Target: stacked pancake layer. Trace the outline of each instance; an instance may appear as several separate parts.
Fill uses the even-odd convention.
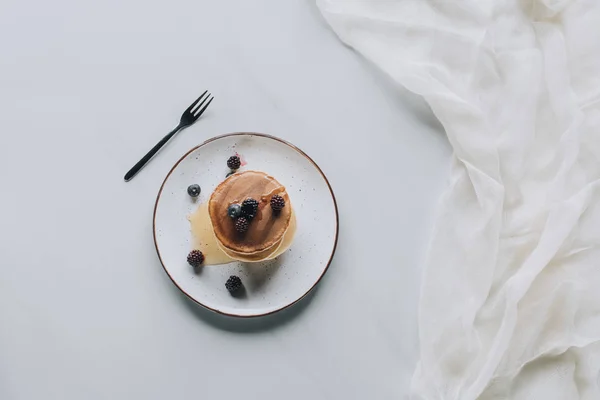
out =
[[[273,259],[281,254],[290,247],[296,228],[296,218],[288,195],[285,188],[274,177],[259,171],[247,171],[234,174],[217,186],[206,205],[200,207],[196,214],[191,216],[192,230],[201,242],[199,248],[208,252],[210,246],[211,251],[219,250],[224,254],[218,255],[206,254],[208,261],[215,260],[215,264],[224,262],[228,259],[249,262],[258,262]],[[247,231],[243,233],[236,232],[235,222],[228,214],[228,209],[231,204],[241,204],[247,197],[257,200],[259,204],[257,213],[250,223]],[[285,199],[285,207],[279,212],[273,211],[270,206],[271,197],[277,194]],[[209,223],[212,235],[208,235],[208,228]],[[216,245],[209,243],[211,240],[216,241]],[[207,211],[209,218],[203,218]]]

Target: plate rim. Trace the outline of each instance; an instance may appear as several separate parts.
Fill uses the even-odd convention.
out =
[[[184,153],[175,163],[164,178],[157,195],[154,206],[152,227],[154,244],[161,266],[173,284],[187,297],[195,303],[208,310],[224,316],[243,318],[252,318],[265,316],[273,314],[291,307],[305,298],[320,282],[328,270],[331,264],[337,248],[339,233],[339,214],[336,197],[329,181],[326,175],[315,161],[307,154],[302,150],[293,144],[285,140],[275,136],[267,134],[254,132],[234,132],[216,136],[208,139]],[[335,235],[333,248],[327,264],[318,278],[308,290],[297,299],[292,302],[272,311],[261,313],[244,315],[226,312],[211,307],[197,300],[184,290],[173,278],[165,266],[157,243],[156,226],[156,216],[158,205],[164,186],[171,175],[176,168],[189,154],[202,147],[210,143],[228,137],[245,136],[247,135],[260,137],[274,140],[283,144],[298,152],[302,156],[306,158],[317,170],[324,179],[332,198],[335,212]]]

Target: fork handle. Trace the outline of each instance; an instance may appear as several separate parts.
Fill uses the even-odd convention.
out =
[[[127,182],[131,180],[150,160],[178,131],[185,127],[180,124],[172,131],[160,140],[143,158],[139,161],[125,174],[124,179]]]

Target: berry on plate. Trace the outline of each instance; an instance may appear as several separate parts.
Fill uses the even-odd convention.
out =
[[[242,214],[242,208],[239,204],[235,203],[229,206],[227,212],[229,217],[234,219],[240,217]]]
[[[239,156],[235,155],[233,156],[231,156],[227,161],[227,166],[232,170],[236,170],[240,168],[241,164],[241,160]]]
[[[249,222],[247,218],[243,217],[239,217],[236,221],[235,223],[235,227],[236,231],[240,233],[244,233],[248,230],[249,224]]]
[[[187,261],[191,266],[196,267],[200,266],[204,261],[204,256],[202,252],[198,250],[192,250],[187,257]]]
[[[226,289],[231,293],[233,293],[240,289],[243,285],[241,279],[237,276],[235,276],[231,275],[225,284]]]
[[[285,199],[281,196],[277,194],[271,197],[270,204],[273,211],[278,212],[282,210],[285,206]]]
[[[200,195],[201,189],[199,185],[197,184],[193,184],[189,186],[188,185],[187,192],[191,197],[197,197]]]
[[[259,204],[257,200],[250,198],[246,198],[241,205],[242,213],[246,218],[250,219],[254,218],[258,210],[258,208]]]

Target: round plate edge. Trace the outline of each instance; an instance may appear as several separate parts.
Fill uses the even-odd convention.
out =
[[[153,211],[153,222],[152,224],[154,245],[160,262],[163,269],[172,282],[184,295],[195,303],[208,310],[224,316],[240,318],[253,318],[271,315],[291,307],[304,299],[320,282],[328,270],[331,264],[337,248],[339,233],[339,214],[336,197],[329,181],[326,175],[315,161],[301,149],[286,140],[268,134],[251,132],[234,132],[213,137],[192,148],[182,155],[171,168],[163,180],[157,195]],[[217,140],[228,137],[241,136],[246,136],[244,135],[257,136],[274,140],[286,145],[296,151],[312,163],[325,181],[332,197],[335,213],[335,232],[334,245],[328,262],[322,273],[312,286],[301,296],[294,301],[286,305],[275,310],[264,313],[248,315],[242,315],[224,312],[208,306],[196,300],[180,287],[169,273],[163,262],[158,246],[156,235],[156,214],[159,200],[166,182],[177,166],[191,153],[199,148]]]

